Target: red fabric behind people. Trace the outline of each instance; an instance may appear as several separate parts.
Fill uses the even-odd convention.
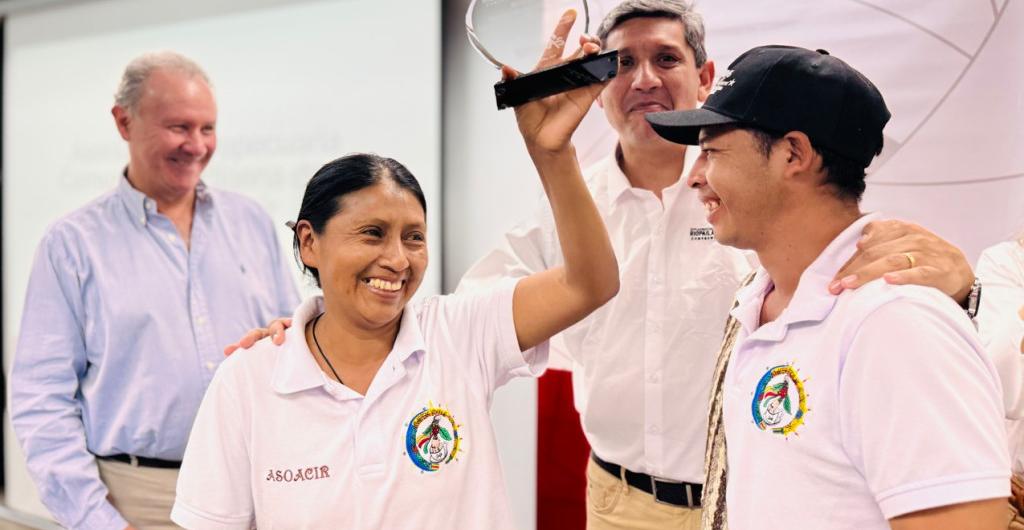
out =
[[[537,512],[537,530],[586,530],[586,470],[590,449],[582,430],[578,413],[574,407],[571,372],[559,370],[549,370],[538,380]]]

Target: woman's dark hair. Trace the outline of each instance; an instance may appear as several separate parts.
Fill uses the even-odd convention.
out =
[[[377,184],[384,178],[389,178],[397,185],[413,194],[426,214],[426,200],[417,179],[400,163],[393,159],[365,153],[358,153],[344,156],[327,163],[316,172],[307,184],[296,221],[307,220],[315,233],[322,234],[325,226],[330,219],[340,211],[342,198],[346,195]],[[300,244],[297,231],[293,238],[293,247],[296,258],[302,270],[312,276],[317,286],[321,287],[318,269],[306,266],[302,261],[299,249]]]

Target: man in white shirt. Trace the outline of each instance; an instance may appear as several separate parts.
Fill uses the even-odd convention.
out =
[[[981,310],[978,316],[978,329],[984,343],[1000,375],[1003,388],[1004,404],[1010,436],[1009,441],[1014,473],[1024,476],[1024,235],[1017,239],[1000,243],[984,250],[979,259],[976,270],[979,277],[986,285],[985,295],[981,300]]]
[[[1009,470],[999,378],[968,318],[955,303],[935,289],[874,282],[835,298],[825,291],[835,274],[854,253],[863,227],[879,216],[861,214],[858,204],[864,188],[864,170],[882,149],[882,130],[890,115],[881,94],[865,76],[826,52],[782,46],[764,46],[748,51],[731,64],[702,109],[651,114],[647,118],[662,137],[679,143],[702,146],[697,168],[687,182],[698,191],[718,242],[757,253],[761,265],[751,283],[739,291],[732,316],[740,324],[725,374],[722,404],[728,463],[728,525],[734,528],[885,529],[1006,529],[1005,499],[1009,492]]]
[[[750,272],[754,260],[749,255],[715,243],[702,206],[680,176],[688,173],[698,153],[660,138],[643,118],[647,112],[695,108],[711,91],[715,68],[705,52],[703,19],[688,3],[668,0],[629,0],[611,10],[597,31],[605,49],[619,49],[619,74],[606,85],[598,101],[619,138],[616,151],[584,173],[616,249],[622,281],[618,297],[552,341],[552,355],[568,356],[574,365],[576,403],[593,456],[588,469],[588,529],[699,528],[707,420],[707,401],[723,323],[740,280]],[[545,202],[536,218],[507,233],[505,242],[474,265],[463,278],[459,291],[492,284],[503,277],[519,277],[562,263],[550,210]],[[885,254],[910,251],[919,257],[916,270],[900,271],[906,281],[942,280],[947,293],[963,298],[974,276],[961,252],[917,227],[872,225],[874,244],[911,234]],[[859,254],[851,263],[859,277],[843,286],[854,288],[892,268],[891,263]],[[937,267],[950,273],[914,276]],[[901,257],[896,266],[907,268]]]

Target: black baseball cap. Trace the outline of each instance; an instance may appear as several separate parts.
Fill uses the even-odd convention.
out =
[[[727,74],[717,81],[702,108],[692,110],[649,113],[645,117],[659,135],[675,143],[697,145],[701,127],[726,124],[746,125],[781,134],[793,131],[805,132],[816,147],[827,150],[867,167],[883,145],[882,131],[891,115],[879,90],[860,72],[823,50],[814,51],[790,46],[773,45],[753,48],[743,54],[729,65]]]

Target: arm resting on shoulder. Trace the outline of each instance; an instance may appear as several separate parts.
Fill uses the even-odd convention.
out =
[[[919,225],[897,220],[880,220],[869,223],[864,229],[862,238],[857,242],[857,251],[836,275],[829,289],[835,295],[846,289],[855,289],[882,276],[890,284],[913,284],[937,288],[964,307],[975,277],[969,262],[960,249]]]

